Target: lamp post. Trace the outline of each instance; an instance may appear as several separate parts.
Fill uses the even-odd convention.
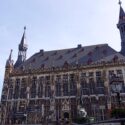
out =
[[[120,93],[120,92],[122,89],[122,85],[118,84],[120,83],[114,83],[116,84],[112,84],[112,88],[113,92],[115,92],[117,95],[117,99],[119,109],[121,106]]]
[[[111,88],[112,92],[116,93],[118,106],[119,110],[121,108],[121,104],[120,93],[122,90],[123,82],[119,77],[114,75],[114,76],[110,85],[111,85]],[[120,124],[123,125],[124,125],[124,121],[120,121]],[[118,117],[119,119],[119,114]]]
[[[117,95],[116,94],[117,97],[117,101],[119,109],[121,106],[120,93],[122,89],[122,82],[119,77],[115,76],[114,78],[113,76],[113,79],[110,85],[111,85],[111,88],[112,92],[116,93]]]
[[[79,107],[80,105],[79,112],[81,117],[86,117],[87,115],[87,113],[83,105],[83,100],[82,96],[80,96],[80,100]]]

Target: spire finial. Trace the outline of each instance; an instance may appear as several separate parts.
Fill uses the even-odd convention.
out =
[[[117,3],[121,6],[122,3],[121,0],[119,0],[119,3]]]
[[[24,26],[24,32],[26,30],[26,26]]]
[[[12,50],[13,52],[12,48],[10,52],[9,60],[11,60],[12,56]]]

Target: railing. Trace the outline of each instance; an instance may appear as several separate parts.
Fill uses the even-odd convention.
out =
[[[119,118],[121,119],[116,119],[106,120],[98,122],[88,123],[81,124],[82,125],[125,125],[125,118]],[[81,125],[79,124],[73,123],[71,124],[74,125]]]

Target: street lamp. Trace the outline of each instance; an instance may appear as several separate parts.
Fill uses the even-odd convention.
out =
[[[82,97],[80,97],[79,108],[79,113],[80,117],[84,117],[84,119],[87,115],[87,113],[84,107],[83,106],[83,102]]]
[[[117,95],[117,99],[119,109],[121,106],[120,93],[122,89],[122,83],[120,79],[118,79],[120,78],[116,76],[112,79],[114,80],[111,82],[111,88],[112,92],[116,93]]]
[[[123,82],[119,77],[114,75],[112,79],[112,81],[110,85],[111,85],[111,88],[113,92],[117,94],[117,98],[119,110],[121,107],[121,102],[120,97],[120,93],[122,90]],[[124,121],[120,121],[120,124],[123,125],[124,125]],[[118,117],[119,117],[119,116],[118,115]]]

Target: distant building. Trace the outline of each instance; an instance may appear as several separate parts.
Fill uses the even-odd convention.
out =
[[[15,64],[13,63],[12,56],[12,49],[8,59],[6,63],[5,70],[5,74],[2,93],[1,102],[1,118],[2,120],[1,125],[24,124],[22,123],[31,124],[40,124],[44,122],[53,121],[58,121],[67,119],[71,121],[76,117],[80,106],[86,110],[88,116],[94,118],[98,121],[108,119],[110,116],[110,109],[117,106],[116,94],[112,93],[110,89],[110,84],[115,76],[117,76],[122,84],[121,99],[122,99],[121,106],[125,107],[125,13],[120,3],[120,8],[119,21],[117,26],[120,32],[121,38],[121,52],[118,52],[106,44],[87,46],[78,45],[76,48],[48,51],[41,50],[33,55],[28,59],[26,59],[26,55],[28,47],[26,43],[25,28],[19,47],[18,58]]]

